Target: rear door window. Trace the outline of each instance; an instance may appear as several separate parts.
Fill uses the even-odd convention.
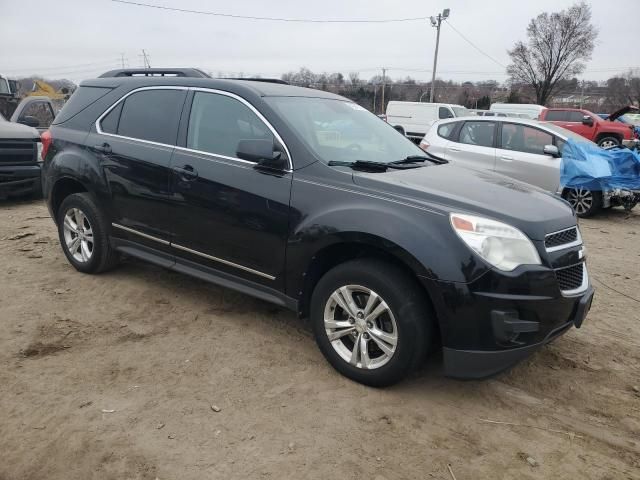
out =
[[[505,150],[509,150],[543,155],[544,146],[553,144],[553,135],[533,127],[517,124],[505,123],[502,125],[501,144],[501,148]]]
[[[460,131],[459,136],[459,142],[461,143],[478,146],[489,147],[493,147],[495,136],[496,124],[493,122],[468,121],[470,122],[465,122]]]
[[[179,120],[186,94],[184,90],[160,89],[137,91],[126,98],[123,103],[117,128],[117,135],[137,139],[155,142],[175,146]],[[113,118],[104,118],[107,122],[107,128],[112,128],[115,121],[115,113]],[[116,108],[109,113],[115,112]]]
[[[543,120],[550,121],[569,121],[568,112],[569,111],[557,110],[551,110],[546,113],[546,115]]]
[[[194,96],[189,121],[186,148],[233,158],[237,158],[237,148],[241,140],[270,140],[275,142],[275,138],[270,130],[266,125],[254,112],[241,102],[229,96],[212,93],[196,92]]]

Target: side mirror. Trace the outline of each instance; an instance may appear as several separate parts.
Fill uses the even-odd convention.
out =
[[[40,126],[40,122],[36,117],[32,116],[25,116],[18,119],[17,123],[23,124],[28,126],[36,128]]]
[[[276,150],[273,140],[252,139],[250,140],[241,140],[238,144],[236,152],[237,157],[241,159],[253,162],[260,166],[270,168],[283,170],[286,166],[286,162],[282,157],[282,152]]]
[[[560,153],[558,147],[554,145],[545,145],[543,149],[543,153],[550,156],[554,158],[558,158],[560,157]]]
[[[593,120],[590,116],[586,115],[584,115],[582,120],[582,124],[589,126],[593,126]]]

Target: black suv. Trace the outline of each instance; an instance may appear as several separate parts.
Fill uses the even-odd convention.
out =
[[[114,266],[123,253],[293,309],[302,317],[309,317],[319,348],[331,364],[343,374],[362,383],[378,386],[394,383],[422,361],[431,345],[442,344],[446,375],[475,379],[501,371],[584,320],[594,294],[587,275],[581,237],[570,205],[533,187],[502,177],[459,168],[424,153],[392,127],[353,102],[331,93],[262,81],[212,79],[192,69],[139,76],[117,70],[83,83],[54,121],[47,138],[43,174],[46,199],[68,261],[80,272],[98,273]]]

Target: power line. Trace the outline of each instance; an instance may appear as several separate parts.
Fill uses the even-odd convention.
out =
[[[444,23],[446,23],[462,38],[475,49],[486,57],[493,61],[493,62],[506,69],[506,66],[501,63],[478,47],[464,35],[457,29],[453,26],[449,20],[448,20]]]
[[[239,19],[250,20],[285,22],[306,23],[372,23],[394,23],[403,22],[422,21],[428,19],[428,17],[416,17],[389,19],[321,19],[299,18],[264,17],[243,15],[231,14],[209,11],[196,10],[165,6],[153,4],[123,0],[111,0],[112,2],[143,7],[186,13]]]

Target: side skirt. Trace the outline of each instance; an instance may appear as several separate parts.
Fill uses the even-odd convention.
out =
[[[195,277],[210,283],[234,290],[286,308],[295,312],[298,310],[298,301],[276,290],[222,271],[187,260],[169,254],[125,239],[110,237],[110,243],[117,251],[153,264]]]

